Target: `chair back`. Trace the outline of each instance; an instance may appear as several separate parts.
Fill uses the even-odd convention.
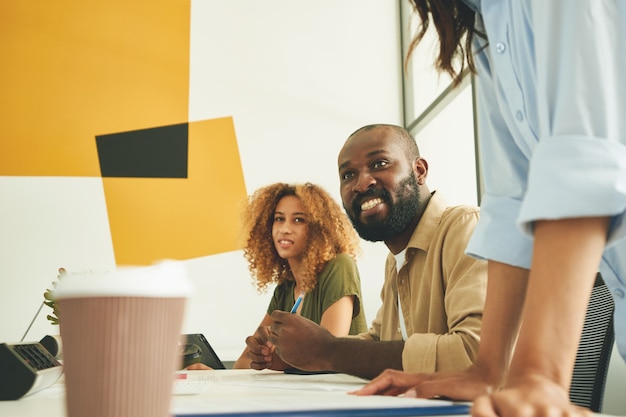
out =
[[[588,408],[594,412],[601,413],[607,375],[614,342],[613,317],[614,301],[600,274],[598,272],[589,302],[580,343],[573,372],[573,376],[570,388],[570,400],[575,404]]]

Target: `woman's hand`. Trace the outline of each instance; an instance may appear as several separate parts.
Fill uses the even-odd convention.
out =
[[[493,394],[478,397],[474,402],[471,413],[475,417],[493,417],[498,416],[502,417],[547,416],[566,416],[570,417],[579,416],[588,417],[594,415],[590,410],[574,405],[570,401],[568,392],[564,387],[544,377],[536,375],[526,375],[509,384],[502,390]]]
[[[258,370],[266,369],[283,370],[289,367],[279,356],[274,354],[275,348],[269,340],[270,329],[269,326],[260,326],[255,333],[255,334],[246,338],[246,356],[250,362],[250,368]]]
[[[194,363],[183,369],[188,370],[213,370],[213,368],[206,365],[202,363]]]

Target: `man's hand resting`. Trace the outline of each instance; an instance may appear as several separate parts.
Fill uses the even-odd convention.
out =
[[[276,310],[271,315],[273,322],[269,339],[270,343],[275,347],[275,351],[285,363],[302,370],[317,371],[332,370],[327,353],[330,345],[335,338],[328,330],[309,320],[298,315]]]
[[[399,395],[403,394],[408,397],[431,398],[447,398],[457,400],[471,401],[481,395],[491,393],[494,389],[487,381],[483,371],[473,366],[464,371],[458,372],[412,373],[388,369],[383,372],[359,390],[351,393],[355,395]]]

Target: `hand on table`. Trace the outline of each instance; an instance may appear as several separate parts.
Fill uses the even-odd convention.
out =
[[[301,370],[314,371],[332,370],[328,361],[328,345],[335,339],[329,331],[310,320],[298,315],[276,310],[271,315],[273,322],[269,336],[269,341],[275,348],[275,353],[286,363]]]
[[[188,370],[213,370],[214,368],[208,366],[202,363],[194,363],[183,369]]]
[[[269,327],[262,326],[258,328],[255,334],[246,338],[246,343],[248,351],[247,356],[250,361],[250,368],[260,370],[264,369],[283,370],[289,367],[278,355],[274,355],[275,348],[269,340],[270,331]]]
[[[465,401],[473,401],[476,397],[492,392],[494,388],[488,383],[484,373],[477,366],[473,366],[464,371],[457,372],[411,373],[390,369],[386,370],[360,389],[351,393],[355,395],[387,395],[394,396],[403,394],[408,397],[433,398],[446,398]]]
[[[590,410],[574,405],[570,401],[568,392],[562,386],[543,376],[534,374],[529,374],[508,383],[506,387],[497,393],[481,396],[475,399],[471,412],[473,417],[493,417],[497,416],[504,417],[533,416],[566,416],[570,417],[579,416],[588,417],[594,415]]]

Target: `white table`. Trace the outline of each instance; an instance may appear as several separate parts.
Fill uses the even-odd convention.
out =
[[[378,396],[358,397],[346,393],[363,384],[356,378],[341,374],[322,376],[310,376],[288,375],[271,371],[263,372],[248,370],[220,370],[218,371],[189,371],[190,379],[197,378],[209,380],[198,382],[189,382],[205,392],[183,395],[173,395],[171,406],[172,414],[177,416],[192,415],[205,415],[225,413],[237,413],[246,414],[299,412],[318,409],[322,406],[332,409],[346,409],[381,410],[380,415],[384,415],[384,410],[420,406],[428,407],[443,404],[453,404],[441,401]],[[65,417],[65,387],[62,377],[57,383],[41,391],[14,401],[0,401],[0,416],[41,417]]]

